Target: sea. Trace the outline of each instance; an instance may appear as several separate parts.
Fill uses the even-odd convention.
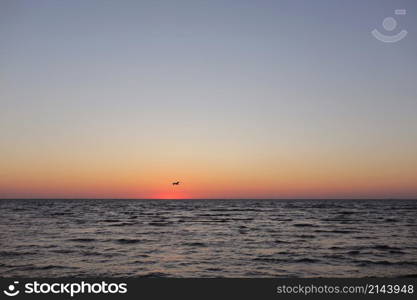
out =
[[[71,200],[57,199],[15,200],[0,200],[0,277],[146,277],[225,278],[292,277],[302,278],[321,277],[417,277],[417,201],[413,200],[191,200],[115,200],[85,199]]]

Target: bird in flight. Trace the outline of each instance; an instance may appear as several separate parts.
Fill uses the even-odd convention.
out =
[[[181,183],[178,181],[174,182],[172,182],[173,187],[175,185],[179,185]]]

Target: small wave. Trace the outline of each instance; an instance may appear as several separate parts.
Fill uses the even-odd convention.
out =
[[[233,215],[231,214],[226,213],[221,214],[218,213],[214,214],[197,214],[198,217],[228,217]]]
[[[357,222],[353,220],[344,220],[339,222],[341,223],[339,224],[353,224]]]
[[[301,263],[316,263],[320,261],[316,259],[306,258],[302,258],[300,259],[295,260],[292,262]]]
[[[20,245],[16,245],[16,249],[25,249],[38,248],[47,249],[51,248],[55,248],[58,246],[54,245],[50,245],[36,244],[24,244]]]
[[[323,255],[323,258],[338,259],[344,259],[346,258],[342,255],[336,254],[326,254],[328,255]]]
[[[170,225],[173,223],[169,222],[149,222],[148,225],[155,226],[165,226]]]
[[[102,256],[104,255],[105,257],[105,253],[93,251],[83,251],[80,253],[84,256]]]
[[[311,239],[316,237],[313,235],[304,235],[306,234],[297,236],[298,238]]]
[[[139,239],[126,239],[122,238],[124,239],[120,239],[114,240],[118,243],[121,244],[133,244],[141,242],[141,240]]]
[[[33,255],[37,254],[36,252],[22,251],[23,252],[9,251],[0,251],[0,257],[17,256]]]
[[[290,242],[288,241],[278,239],[274,241],[274,243],[279,244],[290,244]]]
[[[142,258],[146,258],[151,257],[147,254],[138,254],[136,255],[135,256],[135,257]]]
[[[77,269],[77,267],[62,266],[58,265],[49,265],[45,266],[39,267],[34,267],[40,270],[44,270],[57,269]]]
[[[392,254],[405,254],[405,252],[401,250],[390,250],[388,251]]]
[[[297,223],[293,225],[296,227],[316,227],[318,226],[313,224],[307,223]]]
[[[22,208],[13,208],[12,211],[17,212],[21,211],[25,211],[28,209]]]
[[[386,245],[376,245],[370,248],[373,248],[371,249],[382,250],[401,250],[400,248],[396,247],[394,247]]]
[[[349,234],[356,233],[356,231],[347,230],[343,230],[335,229],[336,230],[327,231],[330,233],[345,234]]]
[[[43,270],[61,269],[79,269],[76,267],[67,266],[55,265],[47,265],[45,266],[31,266],[17,267],[18,269],[23,270]]]
[[[118,219],[105,219],[100,222],[109,223],[113,223],[120,222],[120,220]]]
[[[319,220],[326,222],[340,222],[345,220],[342,218],[322,218]]]
[[[384,220],[385,222],[394,223],[399,222],[399,220],[394,218],[388,218]]]
[[[224,271],[220,268],[211,267],[209,268],[204,269],[207,271],[218,272]]]
[[[355,231],[339,229],[329,230],[325,230],[317,229],[319,230],[314,230],[314,232],[321,233],[326,233],[333,234],[331,233],[340,234],[347,234],[358,233]]]
[[[257,261],[271,263],[286,263],[290,261],[287,259],[282,259],[266,257],[257,257],[252,260]]]
[[[223,219],[216,219],[204,221],[207,223],[213,223],[211,222],[216,223],[224,223],[229,222],[229,220],[225,218]]]
[[[413,261],[402,261],[396,262],[384,260],[380,260],[376,261],[372,260],[356,260],[352,262],[354,262],[362,266],[373,265],[384,265],[388,266],[388,265],[392,266],[413,265],[413,266],[417,265],[417,262]]]
[[[183,244],[186,246],[197,247],[204,247],[208,246],[204,243],[198,242],[192,242],[191,243],[187,243]]]
[[[220,208],[216,209],[211,209],[211,211],[216,212],[216,211],[221,212],[253,212],[262,212],[262,210],[250,208],[241,209],[237,208],[236,209],[226,208]]]
[[[133,225],[137,224],[134,222],[124,222],[122,223],[116,223],[108,225],[110,227],[121,227]]]
[[[51,213],[50,216],[59,216],[72,215],[72,213],[68,212],[54,212],[56,213]]]
[[[340,211],[339,214],[342,215],[351,215],[359,212],[356,211]]]
[[[307,258],[293,259],[285,259],[269,257],[258,257],[253,259],[254,261],[258,261],[272,263],[316,263],[320,261],[316,259]]]
[[[67,254],[76,252],[76,251],[68,249],[56,249],[58,250],[53,250],[50,252],[62,254]]]
[[[169,277],[170,275],[166,273],[158,272],[149,272],[151,273],[147,273],[142,275],[137,276],[139,277],[148,278],[146,277],[155,278],[160,278]]]
[[[75,238],[73,239],[69,239],[69,241],[76,242],[92,242],[97,241],[93,238]]]

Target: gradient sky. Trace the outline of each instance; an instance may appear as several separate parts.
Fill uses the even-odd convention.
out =
[[[308,1],[292,0],[278,1],[197,1],[2,1],[0,6],[0,198],[91,198],[417,198],[417,1],[404,1]],[[382,19],[394,15],[399,26],[393,33],[406,29],[409,35],[397,44],[385,44],[373,38],[370,32],[376,27],[383,33]],[[398,8],[407,8],[407,16],[395,16],[393,11]],[[170,181],[182,180],[183,185],[172,187]]]

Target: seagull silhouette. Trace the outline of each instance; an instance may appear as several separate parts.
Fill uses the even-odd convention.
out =
[[[174,182],[171,184],[174,186],[175,185],[179,185],[181,183],[178,181]]]

